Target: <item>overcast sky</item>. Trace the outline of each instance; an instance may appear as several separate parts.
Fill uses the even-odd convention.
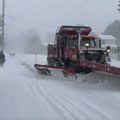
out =
[[[64,25],[74,25],[81,24],[89,26],[91,26],[94,31],[98,33],[100,33],[104,31],[107,25],[117,19],[120,19],[120,14],[117,10],[118,6],[118,0],[4,0],[6,1],[5,6],[5,22],[6,26],[5,28],[7,32],[11,31],[19,33],[28,29],[35,29],[44,32],[52,32],[54,33],[59,26]],[[2,0],[0,0],[0,5],[2,10]]]

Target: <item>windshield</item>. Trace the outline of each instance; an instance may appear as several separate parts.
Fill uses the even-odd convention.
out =
[[[90,47],[96,47],[95,39],[91,38],[82,38],[80,42],[80,43],[81,46],[85,46],[86,43],[88,43]]]
[[[69,41],[69,46],[70,48],[75,47],[77,47],[77,40],[72,40],[74,39],[70,40]]]

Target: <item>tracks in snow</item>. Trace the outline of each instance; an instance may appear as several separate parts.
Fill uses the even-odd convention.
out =
[[[31,87],[32,91],[39,97],[39,96],[42,96],[42,99],[47,102],[47,104],[52,107],[49,109],[54,109],[59,116],[63,116],[61,117],[65,120],[95,120],[101,118],[99,119],[106,120],[111,120],[113,116],[114,117],[119,115],[119,113],[120,107],[116,106],[116,104],[113,104],[113,103],[106,100],[102,97],[101,97],[92,91],[91,90],[89,86],[87,90],[86,88],[85,90],[84,85],[82,86],[77,86],[78,83],[76,82],[75,81],[73,85],[71,81],[66,81],[66,83],[65,84],[64,80],[56,80],[53,76],[50,80],[48,77],[44,76],[42,80],[41,78],[40,80],[33,83],[33,82],[28,81],[28,83]],[[103,77],[103,74],[101,73],[94,72],[86,75],[79,75],[79,77],[86,77],[86,81],[85,79],[83,83],[95,83],[99,81],[103,82],[107,80],[108,81],[112,83],[115,83],[112,81],[114,81],[113,77],[110,77],[106,74],[105,73]],[[29,69],[32,72],[36,72],[34,68],[31,68],[31,66],[25,63],[22,63],[22,65]],[[119,79],[115,79],[116,83],[119,83],[118,80]],[[106,111],[104,113],[103,109],[103,107]],[[113,115],[110,113],[113,112]],[[104,105],[106,106],[101,106]],[[113,109],[114,111],[111,110]],[[41,97],[40,98],[41,101]]]
[[[99,111],[90,105],[82,99],[81,99],[79,95],[82,94],[77,92],[79,91],[75,91],[71,88],[67,88],[69,87],[64,86],[59,83],[56,82],[55,87],[53,82],[53,84],[51,84],[47,81],[41,81],[39,85],[38,83],[36,86],[37,91],[44,94],[44,96],[52,106],[54,106],[59,113],[63,115],[61,116],[65,116],[64,118],[68,117],[67,118],[67,120],[85,120],[95,120],[100,118],[104,120],[109,120],[109,118]],[[88,98],[86,99],[89,99],[89,96],[90,94],[86,92],[81,91],[83,95],[81,96],[87,96]],[[50,82],[52,82],[51,80]]]
[[[100,83],[104,85],[108,85],[108,86],[110,85],[116,89],[120,89],[120,76],[111,74],[109,74],[102,72],[95,71],[91,73],[87,74],[77,74],[78,79],[76,80],[74,76],[69,76],[68,78],[64,77],[64,76],[61,71],[57,71],[55,70],[53,71],[53,75],[51,76],[39,75],[41,74],[37,73],[36,69],[31,65],[24,62],[21,62],[21,66],[22,65],[28,69],[33,73],[35,73],[40,76],[43,76],[39,78],[46,79],[46,78],[49,79],[55,79],[60,80],[60,79],[64,80],[68,79],[66,80],[79,81],[81,82],[82,81],[85,83],[93,83],[91,84],[96,83]]]

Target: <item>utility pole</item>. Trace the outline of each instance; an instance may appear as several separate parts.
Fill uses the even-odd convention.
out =
[[[2,13],[2,51],[4,51],[4,22],[5,10],[5,0],[3,0]]]
[[[119,38],[118,47],[117,59],[120,60],[120,40]],[[117,11],[118,10],[120,13],[120,0],[119,0],[118,7]]]

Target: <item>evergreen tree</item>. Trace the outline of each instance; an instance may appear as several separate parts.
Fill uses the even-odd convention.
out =
[[[120,2],[119,0],[118,6],[118,10],[120,13]]]
[[[119,41],[120,37],[120,21],[119,20],[115,20],[114,22],[108,25],[103,33],[104,34],[108,35],[112,35],[118,39]]]

